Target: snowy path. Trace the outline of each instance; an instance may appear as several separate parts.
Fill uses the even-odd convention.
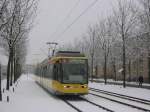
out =
[[[25,80],[27,79],[26,76],[23,76],[20,81],[18,86],[15,90],[15,93],[12,93],[12,91],[10,97],[10,101],[8,104],[6,101],[5,95],[3,98],[3,102],[0,103],[0,112],[76,112],[75,110],[70,107],[62,101],[61,100],[56,98],[53,96],[52,96],[46,92],[40,87],[31,79]]]

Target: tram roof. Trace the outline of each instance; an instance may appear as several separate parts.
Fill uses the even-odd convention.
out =
[[[59,57],[57,56],[62,57],[85,57],[85,55],[84,54],[79,52],[80,51],[58,51],[57,53],[56,51],[55,57]]]
[[[69,57],[61,56],[57,56],[59,57],[55,57],[51,58],[51,60],[55,60],[64,59],[87,59],[87,57]]]
[[[87,59],[87,57],[85,57],[85,55],[77,51],[60,51],[58,52],[57,52],[55,56],[50,59],[53,63],[54,60],[54,62],[61,59]]]
[[[78,51],[59,51],[55,54],[56,55],[48,59],[43,60],[40,64],[41,65],[45,65],[49,63],[50,62],[54,63],[59,60],[62,59],[87,59],[87,57],[84,57],[86,56]]]

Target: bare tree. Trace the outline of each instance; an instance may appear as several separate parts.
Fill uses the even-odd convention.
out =
[[[116,25],[116,29],[118,33],[118,37],[120,37],[122,41],[122,59],[123,65],[122,63],[123,73],[123,87],[126,87],[126,82],[125,84],[126,78],[126,42],[127,38],[129,38],[133,33],[133,29],[135,28],[136,24],[137,14],[138,12],[134,5],[133,1],[131,0],[127,1],[129,0],[118,0],[118,9],[114,10],[114,15],[115,21],[114,21]]]
[[[104,65],[103,63],[103,69],[104,75],[105,85],[107,82],[107,64],[109,52],[110,48],[109,50],[110,46],[110,43],[108,38],[109,38],[107,34],[106,22],[105,21],[101,21],[97,32],[98,32],[98,40],[100,47],[101,50],[102,48],[102,52],[100,53],[102,53],[104,58],[103,57],[104,63],[103,61]]]
[[[1,87],[2,89],[1,84],[1,74],[2,76],[1,72],[2,68],[0,63],[0,101],[2,101],[2,94]]]
[[[6,0],[2,1],[4,0],[0,1],[0,32],[3,27],[4,25],[5,27],[6,22],[4,20],[4,16],[3,16],[6,10],[7,1]],[[0,101],[2,101],[2,96],[1,85],[2,87],[1,80],[1,68],[2,68],[0,63]],[[2,41],[2,38],[0,38],[0,41]],[[1,45],[0,44],[0,46],[1,46]]]
[[[5,26],[1,31],[1,36],[3,37],[7,44],[8,52],[9,56],[8,60],[7,73],[7,84],[6,89],[9,90],[9,85],[12,85],[14,77],[14,60],[15,48],[16,44],[20,42],[20,41],[24,35],[28,34],[30,30],[32,25],[32,21],[31,21],[33,16],[35,12],[36,5],[36,1],[34,0],[12,0],[8,5],[8,11],[10,16],[8,17],[10,18],[8,22]]]
[[[91,67],[90,66],[91,70],[90,68],[91,72],[90,71],[91,75],[91,80],[93,80],[93,74],[94,70],[93,72],[94,66],[94,59],[95,55],[96,41],[96,29],[95,25],[91,26],[90,24],[88,27],[87,37],[89,40],[89,51],[91,62],[90,61]]]
[[[139,16],[139,17],[141,21],[141,31],[143,31],[139,33],[141,33],[141,38],[143,41],[144,46],[147,51],[148,55],[148,68],[149,82],[150,84],[150,45],[149,47],[150,43],[150,1],[148,0],[139,0],[140,4],[142,4],[142,10],[140,15]]]
[[[105,85],[107,82],[107,68],[108,60],[110,53],[111,47],[115,40],[114,36],[115,38],[115,36],[113,28],[114,24],[113,26],[113,18],[112,20],[109,16],[108,18],[104,20],[100,20],[99,24],[96,26],[98,26],[97,29],[97,44],[99,51],[99,53],[103,54],[103,60],[102,58],[103,62],[103,69],[104,75]]]
[[[22,41],[18,41],[20,42],[16,44],[16,50],[15,48],[16,53],[15,51],[14,62],[14,84],[21,75],[21,71],[23,70],[21,70],[25,63],[25,61],[27,53],[27,49],[26,45],[27,47],[27,42],[29,41],[25,40],[28,38],[26,36],[28,35],[24,35],[24,37],[20,40]]]

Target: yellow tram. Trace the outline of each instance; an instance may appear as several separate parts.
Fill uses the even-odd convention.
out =
[[[40,85],[52,93],[58,95],[83,95],[88,94],[88,61],[86,57],[82,54],[80,52],[66,51],[58,51],[55,56],[54,56],[49,59],[45,59],[42,63],[38,64],[36,70],[35,74],[36,80]]]

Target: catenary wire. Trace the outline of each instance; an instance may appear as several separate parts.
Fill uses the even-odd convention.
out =
[[[71,15],[75,9],[79,4],[81,0],[78,0],[73,7],[69,12],[67,15],[62,21],[56,28],[56,30],[52,33],[50,37],[52,37],[56,34],[59,29],[67,20]]]
[[[68,25],[56,38],[55,36],[55,39],[62,36],[66,31],[70,29],[72,25],[76,23],[80,18],[81,17],[87,12],[89,11],[89,9],[93,7],[98,1],[99,0],[96,0],[90,4],[84,11],[80,13],[80,15],[75,18],[71,23],[71,24]]]

